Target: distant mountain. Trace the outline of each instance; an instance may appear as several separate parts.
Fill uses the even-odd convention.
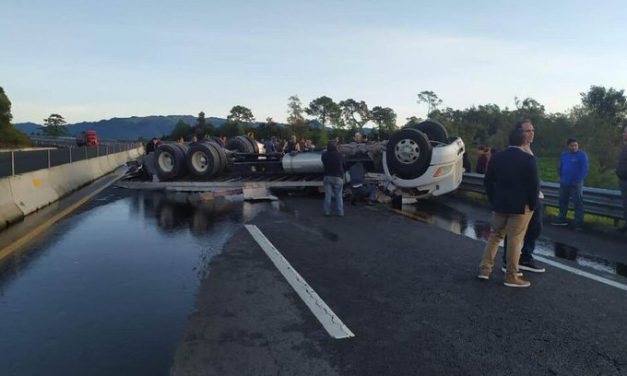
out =
[[[136,140],[139,138],[149,139],[153,137],[160,137],[164,135],[170,134],[178,121],[182,120],[193,126],[196,124],[196,117],[191,115],[170,115],[166,116],[153,116],[122,118],[114,118],[107,120],[102,120],[95,122],[84,122],[73,124],[68,124],[68,129],[71,135],[75,135],[87,130],[95,130],[101,139],[130,140]],[[41,132],[39,124],[29,122],[15,124],[16,128],[27,135],[34,133]],[[226,122],[226,119],[210,117],[206,120],[218,128]]]

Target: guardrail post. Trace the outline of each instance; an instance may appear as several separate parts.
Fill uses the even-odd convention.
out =
[[[72,147],[70,147],[69,150],[69,163],[72,163]]]
[[[89,159],[88,158],[87,148],[88,147],[84,146],[84,152],[85,160]]]
[[[50,149],[47,150],[48,167],[49,169],[51,166],[51,156]]]
[[[108,143],[105,147],[105,151],[106,155],[109,155],[109,147]]]
[[[14,157],[14,153],[15,152],[11,151],[11,172],[12,176],[15,176],[15,168]]]

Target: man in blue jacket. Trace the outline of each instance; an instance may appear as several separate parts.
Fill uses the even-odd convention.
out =
[[[588,173],[588,160],[587,156],[583,151],[579,150],[579,145],[576,139],[571,138],[567,140],[568,150],[561,154],[558,170],[558,174],[560,179],[559,202],[560,209],[558,219],[551,224],[562,226],[568,225],[566,218],[570,197],[572,196],[575,213],[575,223],[576,229],[581,230],[583,225],[584,212],[583,207],[583,199],[582,195],[583,189],[583,181]]]
[[[494,259],[501,241],[507,233],[508,248],[507,257],[507,266],[504,284],[509,287],[529,287],[531,283],[518,277],[518,267],[523,240],[531,217],[539,196],[539,178],[535,157],[524,151],[522,147],[527,141],[528,135],[521,129],[514,129],[510,134],[508,148],[492,157],[484,178],[484,186],[493,211],[491,233],[485,248],[479,271],[478,278],[484,280],[489,279],[494,265]]]

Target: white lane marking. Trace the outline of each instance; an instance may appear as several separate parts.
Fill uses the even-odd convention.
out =
[[[534,259],[538,260],[542,262],[563,270],[573,273],[577,275],[585,277],[596,281],[619,289],[627,291],[627,285],[625,285],[615,281],[587,272],[580,270],[540,256],[534,256]]]
[[[284,257],[255,225],[245,225],[245,227],[277,268],[319,321],[330,336],[337,339],[355,337],[351,331],[341,320],[326,304]]]

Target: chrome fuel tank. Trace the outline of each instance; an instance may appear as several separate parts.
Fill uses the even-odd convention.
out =
[[[282,157],[282,168],[287,173],[323,173],[324,169],[321,158],[322,152],[303,152],[301,153],[287,154]]]

